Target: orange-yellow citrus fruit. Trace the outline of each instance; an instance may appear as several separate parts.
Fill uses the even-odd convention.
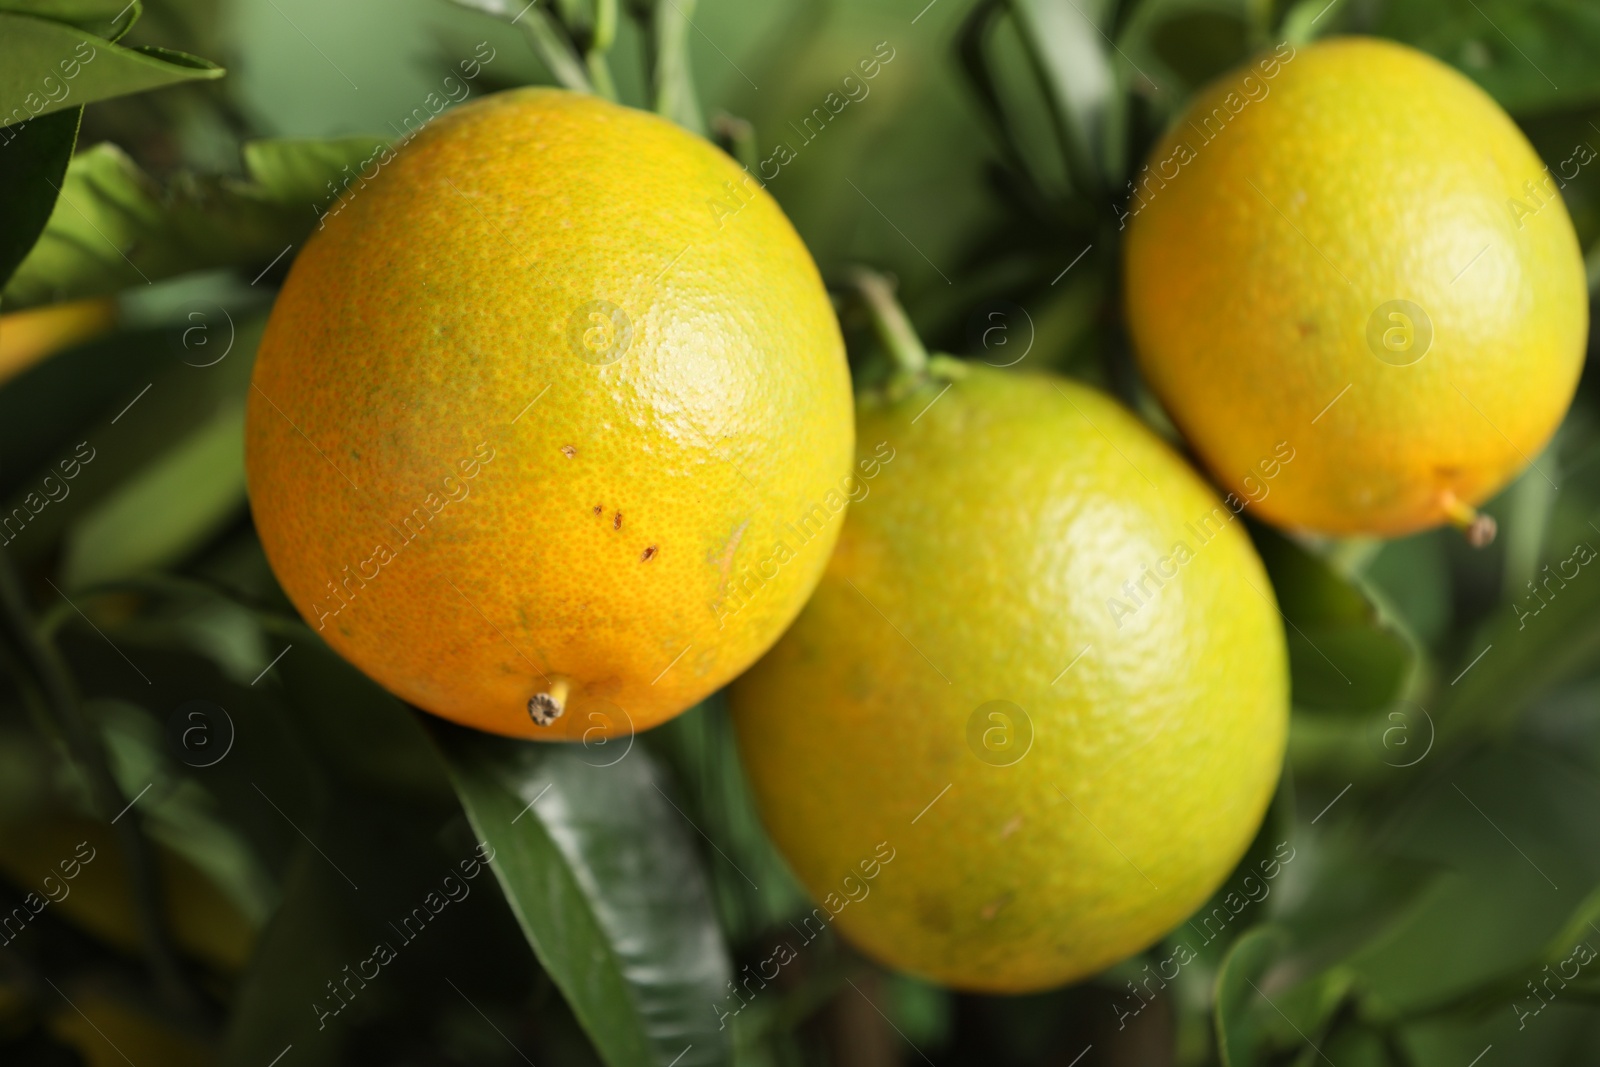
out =
[[[1588,301],[1582,259],[1558,184],[1509,117],[1468,79],[1420,52],[1390,42],[1352,38],[1278,50],[1222,78],[1200,95],[1157,146],[1134,182],[1126,246],[1127,312],[1141,366],[1151,386],[1215,476],[1273,522],[1335,534],[1397,535],[1457,519],[1526,467],[1547,441],[1571,402],[1586,346]],[[1259,465],[1283,441],[1298,457],[1268,491]]]
[[[58,351],[108,332],[117,321],[117,303],[111,298],[95,298],[0,314],[0,382],[4,382]]]
[[[295,606],[330,645],[394,693],[437,715],[493,732],[533,737],[602,738],[659,724],[717,689],[762,654],[800,609],[827,560],[842,519],[853,444],[849,375],[835,318],[813,261],[774,201],[716,148],[659,118],[581,95],[533,88],[499,94],[445,114],[410,141],[379,156],[297,257],[261,342],[248,412],[247,465],[254,516],[271,565]]]
[[[959,988],[1011,993],[1045,988],[1094,972],[1150,944],[1211,895],[1253,839],[1279,774],[1287,727],[1287,652],[1271,588],[1240,520],[1169,448],[1114,401],[1078,383],[974,367],[953,384],[929,381],[901,400],[864,407],[858,421],[860,489],[834,556],[813,598],[783,639],[730,689],[739,743],[767,828],[818,904],[804,928],[834,926],[886,964]]]

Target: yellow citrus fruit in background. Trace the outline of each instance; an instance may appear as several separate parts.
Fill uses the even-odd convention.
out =
[[[1148,945],[1200,905],[1234,866],[1255,834],[1279,773],[1287,725],[1286,649],[1269,582],[1239,519],[1164,443],[1107,396],[1063,379],[972,368],[941,396],[937,380],[859,415],[859,489],[835,554],[812,600],[777,646],[729,690],[741,749],[767,828],[819,906],[808,925],[833,925],[883,963],[959,988],[1010,993],[1043,988],[1094,972]]]
[[[809,254],[773,200],[715,147],[652,115],[563,91],[531,89],[499,94],[445,114],[410,141],[374,159],[294,263],[261,343],[248,410],[247,465],[254,516],[273,571],[304,618],[330,645],[394,693],[445,718],[493,732],[534,737],[601,738],[661,723],[720,687],[763,653],[800,609],[825,564],[841,523],[853,442],[849,375],[833,309]],[[557,698],[565,688],[567,715],[548,728],[531,721],[529,700]]]
[[[109,332],[115,325],[118,313],[116,300],[109,298],[95,298],[0,314],[0,383],[8,380],[56,352]]]
[[[1350,37],[1296,49],[1288,45],[1223,77],[1202,93],[1158,144],[1134,185],[1126,245],[1127,312],[1141,367],[1151,386],[1215,476],[1276,523],[1336,534],[1398,535],[1440,523],[1452,510],[1487,498],[1535,458],[1567,410],[1584,359],[1588,301],[1581,253],[1554,177],[1501,107],[1466,78],[1421,52],[1389,42]],[[1283,441],[1298,455],[1267,492],[1259,464]]]

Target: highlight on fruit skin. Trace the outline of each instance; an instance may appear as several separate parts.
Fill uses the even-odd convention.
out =
[[[1221,484],[1250,499],[1258,516],[1283,526],[1328,534],[1397,536],[1451,521],[1482,544],[1493,530],[1468,514],[1536,460],[1571,403],[1583,361],[1588,327],[1588,294],[1581,251],[1555,180],[1511,118],[1469,79],[1416,49],[1372,38],[1336,38],[1310,45],[1284,45],[1215,80],[1172,125],[1130,184],[1125,249],[1126,312],[1140,369],[1178,427]],[[1300,456],[1267,493],[1255,462],[1282,439]]]
[[[295,259],[260,345],[247,412],[246,457],[251,504],[268,560],[299,613],[338,652],[398,696],[453,721],[497,733],[546,740],[592,740],[652,727],[698,702],[755,661],[799,611],[823,568],[842,522],[853,447],[850,382],[837,320],[811,257],[771,196],[717,148],[659,117],[567,91],[523,88],[455,107],[391,153],[377,177],[351,190]]]
[[[1270,584],[1231,498],[1225,503],[1166,445],[1109,396],[1070,380],[933,359],[916,387],[861,402],[858,456],[884,470],[849,513],[834,557],[809,605],[777,645],[729,689],[740,750],[765,826],[816,904],[806,926],[831,926],[880,963],[954,988],[995,993],[1035,992],[1095,973],[1152,943],[1196,909],[1232,871],[1256,834],[1280,773],[1287,731],[1287,651]]]

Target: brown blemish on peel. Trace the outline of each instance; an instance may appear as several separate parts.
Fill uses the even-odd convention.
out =
[[[561,452],[569,459],[575,458],[576,450],[570,445],[565,445],[561,447]]]
[[[603,505],[598,504],[593,507],[593,513],[598,516],[602,514],[603,510]]]
[[[613,526],[614,531],[620,531],[623,519],[622,513],[619,511],[614,515]]]
[[[655,556],[658,550],[656,546],[651,545],[644,550],[641,556],[641,562],[647,562]]]
[[[986,921],[992,921],[1001,909],[1011,901],[1014,894],[1008,891],[994,900],[984,905],[980,910],[980,917]]]

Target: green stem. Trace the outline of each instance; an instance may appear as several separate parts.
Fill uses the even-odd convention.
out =
[[[654,67],[655,109],[657,113],[702,136],[707,132],[693,81],[689,52],[689,37],[696,0],[659,0],[654,9],[650,26],[655,54]]]
[[[520,25],[534,50],[551,73],[564,88],[578,92],[593,93],[594,89],[585,66],[569,43],[561,26],[554,16],[536,4],[526,11]]]
[[[850,273],[850,283],[863,299],[871,316],[875,332],[903,374],[910,376],[920,376],[926,373],[929,359],[927,351],[894,295],[893,286],[883,274],[864,268],[854,268]]]
[[[755,171],[759,163],[759,153],[754,128],[748,120],[723,112],[715,117],[712,123],[712,130],[715,140],[738,162],[748,171]]]
[[[615,40],[618,21],[618,0],[595,0],[595,20],[592,34],[586,50],[585,61],[590,78],[597,93],[606,99],[615,102],[619,100],[617,88],[606,57]]]
[[[606,57],[603,53],[592,51],[585,55],[586,68],[595,93],[603,98],[612,102],[619,102],[618,91]]]
[[[596,0],[596,9],[593,39],[588,50],[592,53],[607,54],[614,43],[618,26],[619,12],[618,0]]]

